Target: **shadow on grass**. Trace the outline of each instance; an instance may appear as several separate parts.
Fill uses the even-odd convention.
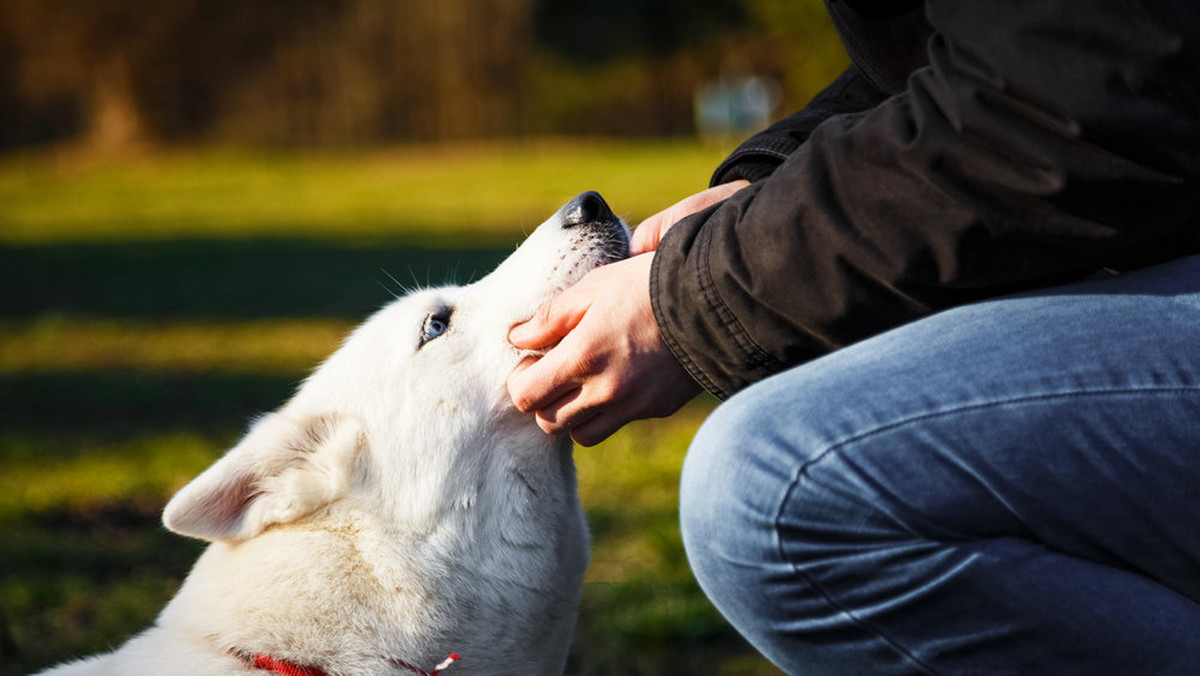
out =
[[[514,248],[483,241],[447,241],[444,246],[398,240],[357,243],[296,239],[254,239],[52,244],[24,246],[0,244],[0,319],[18,319],[50,313],[97,315],[126,318],[167,318],[194,317],[235,319],[314,316],[359,318],[371,312],[404,288],[476,280],[490,270]]]
[[[117,503],[81,511],[59,510],[39,513],[17,522],[0,522],[0,676],[17,676],[73,656],[81,656],[110,648],[115,638],[129,635],[131,630],[148,626],[177,588],[200,550],[200,544],[167,533],[158,526],[157,503]]]
[[[250,374],[167,374],[137,371],[112,373],[80,371],[74,372],[0,375],[0,427],[7,432],[50,433],[62,430],[67,420],[71,429],[107,436],[150,429],[184,427],[207,430],[245,427],[253,416],[272,410],[284,403],[301,381],[302,376],[291,377]]]

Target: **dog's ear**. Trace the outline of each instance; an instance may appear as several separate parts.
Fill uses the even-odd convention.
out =
[[[295,420],[275,412],[258,420],[242,440],[222,458],[178,492],[167,505],[163,515],[164,526],[177,533],[206,540],[243,540],[255,536],[271,525],[293,522],[343,495],[354,476],[357,455],[366,443],[365,433],[358,421],[347,416],[313,416]]]

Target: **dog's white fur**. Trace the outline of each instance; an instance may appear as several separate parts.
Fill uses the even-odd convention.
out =
[[[561,209],[491,274],[472,285],[418,291],[388,304],[353,332],[282,408],[259,419],[232,450],[179,492],[165,508],[164,523],[173,531],[212,542],[154,626],[113,652],[43,672],[44,676],[200,674],[210,676],[259,673],[246,660],[258,653],[339,676],[403,676],[394,659],[429,670],[453,652],[463,659],[447,670],[447,676],[562,673],[572,637],[587,554],[587,535],[577,494],[569,439],[547,436],[510,404],[504,381],[523,355],[506,342],[508,329],[590,269],[626,255],[629,230],[617,219],[565,226]]]

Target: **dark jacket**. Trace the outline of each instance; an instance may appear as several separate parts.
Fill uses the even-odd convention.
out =
[[[1200,251],[1200,3],[1195,0],[931,0],[921,3],[833,0],[829,7],[855,65],[805,108],[746,141],[716,170],[714,184],[745,177],[753,184],[724,203],[676,223],[661,243],[650,279],[656,319],[672,352],[703,387],[722,398],[763,377],[932,312],[979,299],[1080,279],[1104,268],[1129,269]]]

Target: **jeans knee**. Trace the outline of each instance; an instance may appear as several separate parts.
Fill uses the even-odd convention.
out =
[[[719,585],[732,585],[735,595],[775,566],[791,567],[791,554],[819,558],[840,553],[846,539],[897,535],[872,488],[876,483],[869,467],[845,458],[836,441],[853,435],[855,419],[832,414],[829,400],[796,395],[796,382],[782,384],[792,386],[791,403],[781,403],[778,381],[767,381],[749,388],[716,409],[695,436],[684,464],[680,489],[680,517],[685,548],[694,573],[710,596],[720,595]],[[829,538],[828,533],[842,533],[844,537]],[[854,448],[849,455],[868,449]]]
[[[751,564],[765,556],[771,540],[773,507],[768,496],[780,492],[785,476],[771,476],[775,468],[750,460],[749,448],[762,443],[755,437],[763,427],[754,406],[741,404],[736,398],[718,408],[699,430],[689,449],[681,477],[680,492],[680,519],[685,548],[694,574],[704,589],[719,605],[724,588],[737,588],[751,581],[745,578],[759,567]]]

